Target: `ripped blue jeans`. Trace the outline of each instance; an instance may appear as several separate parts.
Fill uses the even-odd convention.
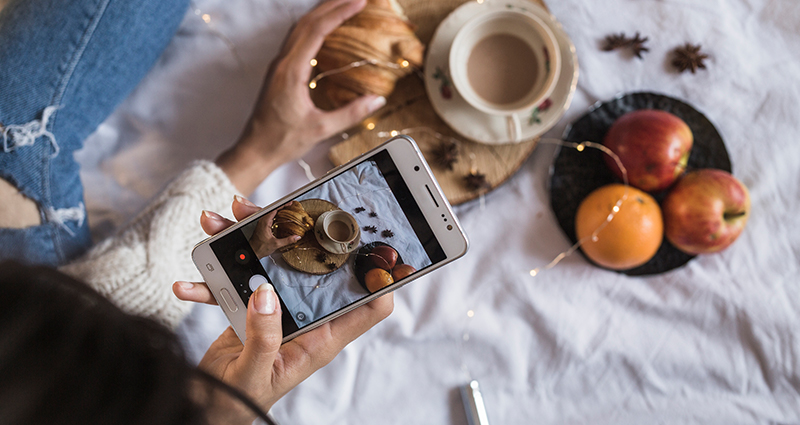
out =
[[[176,31],[188,8],[189,0],[13,0],[0,11],[0,170],[0,176],[38,206],[42,225],[23,228],[0,228],[0,259],[15,259],[28,263],[61,265],[84,253],[91,243],[78,165],[72,154],[83,146],[84,141],[129,94],[153,65]]]

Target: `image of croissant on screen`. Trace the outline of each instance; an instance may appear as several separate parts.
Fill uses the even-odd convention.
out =
[[[283,238],[294,235],[302,236],[314,226],[314,221],[305,210],[303,206],[298,202],[292,202],[278,211],[275,216],[272,227],[273,234],[278,238]]]
[[[363,95],[375,94],[387,97],[391,94],[398,79],[412,72],[413,67],[420,67],[423,61],[424,47],[414,33],[415,26],[406,19],[397,3],[392,0],[368,0],[365,8],[327,36],[317,58],[317,71],[322,72],[342,68],[363,60],[376,59],[379,63],[350,68],[344,72],[330,74],[321,79],[318,87],[327,106],[335,108],[343,105]]]

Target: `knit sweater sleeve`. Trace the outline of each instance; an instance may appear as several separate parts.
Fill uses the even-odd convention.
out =
[[[87,283],[122,309],[130,313],[152,318],[174,329],[189,312],[193,304],[178,300],[172,292],[172,284],[177,280],[199,281],[201,277],[191,260],[190,254],[195,244],[207,237],[200,225],[199,220],[202,210],[212,210],[230,216],[230,207],[233,196],[237,191],[224,172],[211,162],[203,161],[194,164],[175,179],[155,198],[147,208],[116,234],[93,247],[88,253],[78,260],[62,267],[62,271]]]

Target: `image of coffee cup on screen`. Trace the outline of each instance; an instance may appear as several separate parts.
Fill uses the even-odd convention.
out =
[[[433,263],[376,162],[366,161],[296,198],[241,229],[269,281],[273,284],[283,304],[299,328],[342,308],[380,289],[374,280],[367,286],[362,264],[374,264],[372,249],[377,246],[391,246],[403,261],[397,262],[398,270],[419,270]],[[383,285],[392,284],[390,267],[383,279]],[[249,293],[241,293],[243,298]]]

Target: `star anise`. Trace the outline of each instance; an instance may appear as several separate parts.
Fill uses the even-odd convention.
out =
[[[324,265],[326,265],[326,266],[329,270],[333,270],[337,267],[335,263],[331,262]]]
[[[459,152],[458,145],[453,141],[445,142],[443,141],[430,152],[432,156],[431,161],[436,165],[452,171],[454,164],[457,160]]]
[[[328,259],[327,255],[325,253],[321,252],[317,253],[317,254],[315,258],[317,262],[321,263],[325,263]]]
[[[707,69],[703,61],[708,58],[708,55],[701,52],[700,53],[701,45],[693,45],[687,42],[686,44],[673,50],[673,56],[672,65],[676,67],[681,73],[689,69],[694,74],[697,69]]]
[[[364,226],[363,229],[365,231],[373,234],[377,232],[377,228],[374,226],[370,225],[368,226]]]
[[[362,212],[366,210],[365,209],[364,207],[356,207],[354,210],[355,213],[357,214]]]
[[[644,43],[648,41],[648,37],[641,38],[639,32],[637,32],[634,37],[634,38],[629,40],[629,45],[633,52],[633,53],[637,58],[642,59],[642,53],[650,50],[646,47],[644,47]]]
[[[612,34],[605,37],[605,43],[602,48],[603,51],[611,51],[628,45],[628,40],[624,33],[617,34]]]
[[[648,41],[648,37],[642,38],[638,31],[633,38],[626,37],[624,33],[615,34],[609,35],[605,37],[605,43],[602,47],[602,51],[610,51],[621,48],[631,48],[633,55],[642,60],[642,53],[650,50],[643,44]]]
[[[376,212],[372,211],[368,214],[370,216],[368,217],[374,218],[378,217],[378,214]]]
[[[483,190],[491,188],[490,183],[486,180],[486,176],[484,174],[476,172],[472,172],[464,177],[464,182],[469,189],[474,191]]]
[[[381,236],[385,238],[390,238],[394,236],[394,234],[391,230],[387,229],[382,231]]]

